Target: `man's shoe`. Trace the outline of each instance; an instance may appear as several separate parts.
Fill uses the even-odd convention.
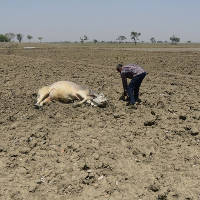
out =
[[[128,106],[129,109],[137,109],[136,105],[129,102],[125,105]]]
[[[141,99],[138,98],[136,101],[136,102],[141,103],[142,102]]]
[[[126,100],[124,95],[123,95],[118,99],[124,101]]]
[[[130,97],[127,97],[126,100],[128,102],[130,102]]]
[[[128,107],[128,109],[135,109],[136,110],[137,109],[136,105],[132,104],[131,103]]]

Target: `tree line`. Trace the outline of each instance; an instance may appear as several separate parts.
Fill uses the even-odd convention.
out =
[[[15,38],[17,39],[20,44],[25,36],[23,34],[19,33],[18,34],[12,33],[7,33],[5,34],[0,34],[0,42],[10,42],[14,40]],[[30,43],[33,38],[33,36],[29,34],[25,37],[29,40]],[[44,37],[38,37],[37,39],[41,42],[42,42],[43,38]]]
[[[133,31],[132,33],[131,31],[130,38],[130,39],[134,41],[135,45],[137,44],[137,41],[139,41],[139,37],[141,36],[141,33]],[[176,43],[180,42],[180,38],[176,37],[177,36],[173,35],[168,39],[170,39],[172,44],[178,44]],[[115,40],[119,40],[117,41],[122,42],[126,40],[128,39],[125,37],[126,36],[121,35]],[[156,41],[155,37],[151,37],[150,40],[152,44],[159,43],[164,43],[161,41]]]
[[[24,35],[20,33],[16,34],[12,33],[7,33],[5,34],[0,34],[0,42],[10,42],[14,40],[15,38],[17,39],[20,44],[25,36]],[[141,33],[140,32],[132,31],[130,34],[130,39],[133,40],[135,45],[136,45],[139,40],[139,38],[141,35]],[[174,35],[173,35],[169,38],[172,44],[176,44],[180,42],[180,38]],[[120,43],[121,43],[127,40],[127,37],[123,35],[121,35],[116,38],[116,40]],[[88,36],[84,35],[81,37],[80,38],[80,43],[83,43],[88,40]],[[155,37],[151,37],[150,40],[150,41],[152,44],[159,43],[164,43],[161,41],[156,41]],[[26,37],[30,43],[33,38],[33,36],[29,34]],[[41,43],[43,39],[43,37],[37,37],[37,38]],[[99,42],[95,39],[92,41],[95,43]],[[191,43],[191,41],[188,41],[186,42]],[[167,41],[164,42],[167,43]],[[101,42],[103,42],[102,40]]]
[[[133,40],[135,45],[136,45],[139,40],[139,38],[141,35],[141,33],[140,32],[132,31],[130,35],[130,39]],[[180,42],[180,38],[179,38],[174,35],[173,35],[168,39],[170,39],[172,44],[176,44]],[[127,40],[127,37],[123,35],[121,35],[117,37],[116,40],[120,43],[121,43]],[[158,40],[157,42],[155,38],[156,37],[151,37],[150,40],[152,44],[159,43],[163,43],[163,42]],[[84,41],[88,40],[88,38],[85,34],[83,37],[80,37],[80,42],[83,43],[84,43]],[[95,43],[99,42],[95,39],[92,41]],[[189,43],[191,43],[191,41],[186,41]],[[167,41],[164,42],[167,43]],[[103,42],[105,41],[100,41]]]

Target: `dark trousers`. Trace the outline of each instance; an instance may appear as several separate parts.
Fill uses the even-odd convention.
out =
[[[139,94],[139,89],[142,82],[146,75],[146,72],[143,73],[138,75],[133,78],[130,82],[130,85],[129,83],[127,90],[128,88],[128,95],[130,99],[130,103],[132,104],[136,104],[134,103],[138,100]]]

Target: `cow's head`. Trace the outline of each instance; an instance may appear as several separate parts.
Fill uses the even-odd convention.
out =
[[[93,93],[93,98],[92,99],[87,101],[87,103],[93,106],[103,107],[107,107],[106,106],[108,102],[107,101],[107,99],[103,93],[98,94],[94,92]]]

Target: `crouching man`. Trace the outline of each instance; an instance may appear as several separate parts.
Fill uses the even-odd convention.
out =
[[[143,68],[135,64],[130,64],[123,66],[122,64],[118,64],[116,67],[117,71],[120,73],[122,80],[124,92],[122,96],[119,98],[122,100],[126,100],[128,101],[127,106],[132,105],[133,105],[137,102],[140,102],[139,95],[139,91],[141,84],[147,73],[145,72]],[[127,84],[127,78],[132,79],[129,84],[128,86]],[[127,98],[127,99],[124,98],[128,97]]]

